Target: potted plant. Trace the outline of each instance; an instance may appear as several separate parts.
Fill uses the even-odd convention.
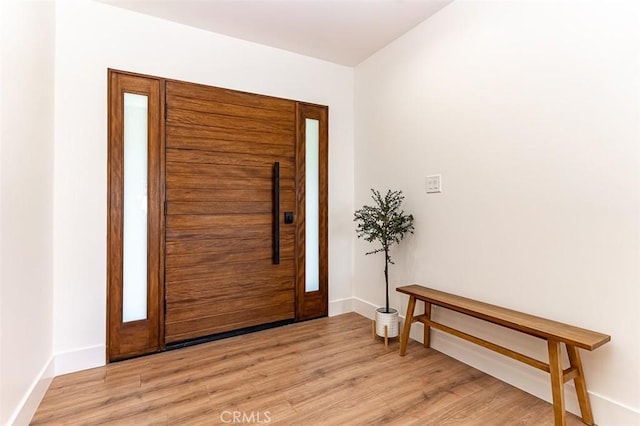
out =
[[[398,334],[398,310],[389,307],[389,264],[394,264],[390,255],[390,250],[393,245],[399,243],[404,237],[407,232],[413,233],[413,215],[405,213],[401,208],[404,197],[401,191],[394,191],[388,190],[384,197],[379,191],[371,189],[372,195],[375,205],[371,206],[365,205],[354,213],[354,220],[357,224],[356,231],[358,238],[362,238],[371,243],[377,243],[381,246],[365,254],[367,255],[384,252],[385,258],[385,265],[384,272],[386,288],[386,306],[376,309],[376,335],[395,338]],[[387,336],[385,336],[385,326],[387,326]]]

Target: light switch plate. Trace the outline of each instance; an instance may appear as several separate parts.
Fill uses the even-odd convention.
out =
[[[432,176],[427,176],[426,181],[426,192],[429,193],[441,193],[442,191],[441,180],[441,175],[430,175]]]

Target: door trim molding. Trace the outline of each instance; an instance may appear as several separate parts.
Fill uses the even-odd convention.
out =
[[[304,320],[327,316],[328,312],[328,107],[314,104],[298,102],[296,106],[296,202],[298,210],[296,225],[297,242],[296,247],[297,272],[296,285],[296,321]],[[319,236],[319,291],[306,292],[305,281],[305,227],[306,223],[305,202],[306,198],[305,189],[305,167],[306,161],[305,156],[306,132],[305,119],[315,119],[319,121]]]
[[[164,291],[164,218],[163,211],[164,189],[164,125],[164,85],[162,79],[108,69],[108,97],[107,218],[107,361],[114,361],[161,350],[164,321],[163,305]],[[148,139],[147,264],[147,319],[123,323],[122,318],[123,292],[123,230],[124,160],[124,133],[123,100],[125,92],[146,95],[148,99]]]

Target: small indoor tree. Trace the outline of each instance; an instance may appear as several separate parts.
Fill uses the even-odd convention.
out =
[[[394,264],[390,255],[390,250],[393,245],[399,243],[404,237],[407,232],[413,233],[413,215],[405,213],[401,208],[404,197],[401,191],[394,191],[388,190],[384,197],[379,191],[371,189],[372,195],[375,205],[371,206],[365,205],[354,213],[354,220],[357,224],[356,231],[358,238],[362,238],[371,243],[379,243],[380,247],[366,253],[367,255],[384,252],[385,258],[385,266],[384,270],[386,289],[386,296],[385,313],[389,313],[389,264]]]

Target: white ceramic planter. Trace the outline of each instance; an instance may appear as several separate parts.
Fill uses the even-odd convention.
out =
[[[387,337],[392,338],[398,336],[399,332],[398,328],[398,324],[399,318],[397,309],[389,308],[390,313],[385,313],[385,308],[378,308],[375,315],[376,333],[378,336],[385,337],[385,326],[387,326]]]

